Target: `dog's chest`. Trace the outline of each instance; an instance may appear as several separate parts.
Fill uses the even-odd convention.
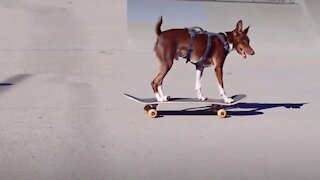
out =
[[[178,59],[178,57],[185,58],[186,58],[188,50],[185,46],[184,48],[180,48],[177,50],[176,59]],[[193,53],[190,58],[190,62],[194,64],[197,64],[199,61],[201,57],[202,56],[196,53]],[[202,65],[204,67],[209,67],[214,65],[214,63],[211,58],[206,59]]]
[[[205,62],[201,63],[201,66],[206,67],[210,67],[214,65],[214,63],[211,58],[209,58],[205,60],[203,61]],[[196,65],[199,61],[199,58],[195,59],[192,58],[190,61],[194,64]]]

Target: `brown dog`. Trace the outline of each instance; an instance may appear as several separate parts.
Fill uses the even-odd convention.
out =
[[[196,83],[195,88],[198,99],[203,101],[207,98],[201,94],[201,79],[204,68],[214,65],[220,94],[226,103],[231,103],[234,99],[228,98],[224,90],[223,75],[223,65],[228,54],[228,53],[234,49],[244,58],[248,55],[253,55],[254,51],[249,44],[249,39],[247,35],[249,27],[243,30],[243,25],[241,20],[237,23],[236,27],[233,31],[216,34],[210,37],[206,34],[196,34],[192,40],[190,33],[190,32],[187,28],[181,29],[170,29],[165,31],[161,31],[162,17],[160,17],[155,27],[155,30],[158,37],[155,46],[154,50],[160,62],[160,71],[151,83],[153,90],[158,101],[168,101],[169,97],[164,95],[162,88],[163,79],[171,68],[175,59],[178,60],[178,57],[186,57],[190,48],[190,42],[192,41],[192,50],[190,54],[190,61],[196,65]],[[207,55],[204,60],[202,57],[206,53]],[[199,62],[201,58],[201,63]]]

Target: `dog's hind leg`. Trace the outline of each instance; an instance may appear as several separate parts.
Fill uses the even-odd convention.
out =
[[[167,101],[169,100],[169,96],[165,96],[163,91],[162,86],[163,80],[166,75],[171,68],[172,65],[168,66],[169,65],[161,65],[159,74],[155,77],[155,78],[151,83],[153,90],[155,94],[156,99],[160,102]]]
[[[161,102],[170,100],[169,99],[169,96],[165,96],[162,88],[163,80],[167,74],[168,72],[171,68],[173,64],[173,60],[174,56],[171,55],[167,56],[166,56],[165,60],[163,60],[160,58],[159,57],[160,62],[160,66],[159,71],[160,71],[158,74],[151,83],[152,88],[155,94],[156,99]]]

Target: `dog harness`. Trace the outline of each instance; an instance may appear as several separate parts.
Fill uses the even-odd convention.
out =
[[[224,48],[229,54],[230,50],[230,46],[229,44],[221,34],[217,33],[208,32],[199,27],[190,27],[192,28],[187,28],[191,38],[186,56],[183,58],[186,58],[186,63],[190,62],[198,67],[198,66],[202,66],[202,68],[205,61],[208,57],[209,53],[211,49],[212,45],[211,41],[214,36],[218,37],[220,40],[224,45]],[[191,54],[193,50],[193,46],[195,39],[196,35],[200,35],[198,34],[206,34],[208,38],[207,42],[207,46],[205,51],[203,55],[199,60],[197,63],[195,63],[190,60]]]

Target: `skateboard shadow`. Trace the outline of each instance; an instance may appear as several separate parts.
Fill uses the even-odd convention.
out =
[[[276,108],[297,109],[301,109],[304,105],[309,103],[238,103],[240,104],[224,108],[228,111],[228,116],[226,117],[235,116],[250,116],[263,115],[265,110]],[[168,116],[212,116],[212,113],[209,106],[202,106],[204,107],[199,107],[184,109],[179,111],[177,110],[167,111],[163,111],[159,110],[159,117]]]
[[[31,74],[17,74],[15,75],[14,75],[6,79],[1,82],[0,83],[0,94],[11,89],[13,86],[23,81],[32,76]]]
[[[8,83],[0,83],[0,87],[10,86],[14,84]]]

